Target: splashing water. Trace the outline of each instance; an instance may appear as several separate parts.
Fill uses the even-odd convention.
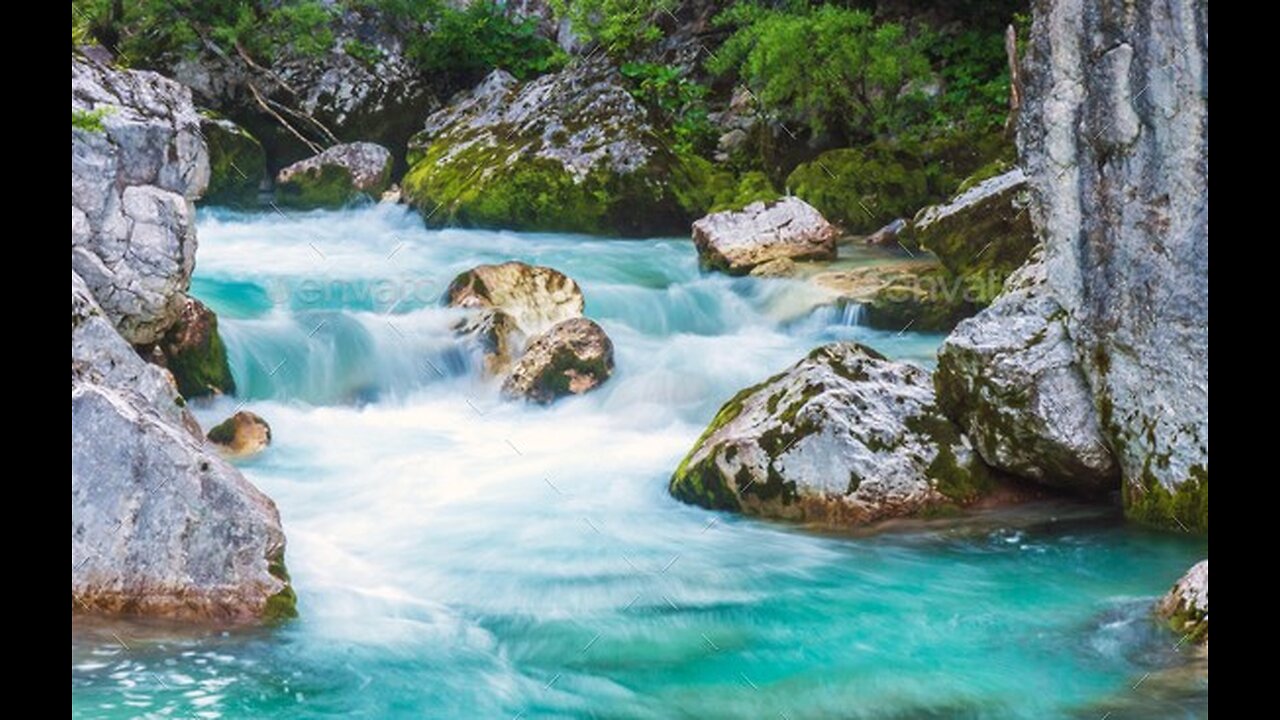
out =
[[[1120,523],[1113,512],[1059,504],[990,515],[961,523],[916,523],[865,537],[823,535],[681,505],[665,493],[669,474],[728,396],[792,364],[819,343],[852,338],[897,358],[930,364],[940,336],[876,331],[858,325],[857,306],[833,307],[824,293],[800,282],[702,275],[687,239],[605,240],[576,236],[424,229],[417,215],[382,206],[338,212],[244,215],[201,211],[201,254],[192,292],[217,310],[240,393],[196,408],[206,428],[243,402],[272,423],[275,445],[241,469],[278,502],[289,539],[288,557],[302,617],[281,627],[224,631],[135,622],[77,620],[73,625],[73,716],[312,717],[731,718],[1099,717],[1116,707],[1127,717],[1207,716],[1207,668],[1148,618],[1150,602],[1207,549],[1204,541],[1143,531]],[[588,308],[615,341],[618,372],[599,391],[543,408],[503,402],[450,329],[459,316],[438,302],[450,279],[476,264],[510,259],[555,266],[582,284]]]

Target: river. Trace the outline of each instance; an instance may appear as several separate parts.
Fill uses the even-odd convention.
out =
[[[1207,550],[1207,541],[1124,525],[1115,510],[1057,503],[853,535],[820,534],[682,505],[666,494],[668,476],[723,401],[740,389],[783,369],[823,342],[854,338],[896,358],[930,364],[941,336],[859,328],[855,313],[822,307],[820,293],[799,282],[700,275],[691,243],[682,238],[629,241],[469,230],[426,230],[417,216],[396,206],[340,211],[242,214],[201,209],[199,263],[191,292],[217,310],[240,393],[194,408],[206,429],[242,405],[270,421],[275,444],[241,468],[281,509],[300,618],[275,628],[179,628],[157,622],[73,621],[72,698],[76,717],[659,718],[1000,718],[1207,717],[1207,666],[1148,617],[1150,603]],[[617,373],[599,391],[545,408],[502,402],[449,329],[459,316],[437,302],[451,278],[476,264],[510,259],[553,266],[578,280],[586,295],[586,313],[606,328],[616,347]]]

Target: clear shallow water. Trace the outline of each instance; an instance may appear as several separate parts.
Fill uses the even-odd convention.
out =
[[[821,536],[681,505],[665,493],[667,477],[721,403],[737,390],[784,368],[820,342],[856,338],[894,356],[930,364],[939,336],[877,332],[848,324],[853,314],[818,306],[823,296],[796,283],[700,275],[688,240],[604,241],[579,237],[468,231],[427,232],[416,217],[393,207],[335,213],[241,216],[203,212],[195,293],[218,311],[241,394],[196,409],[206,427],[243,403],[272,422],[275,445],[242,469],[279,504],[290,542],[287,558],[299,595],[300,619],[278,628],[230,631],[82,621],[73,627],[73,714],[86,717],[390,717],[803,718],[1020,717],[1196,717],[1207,713],[1207,671],[1146,617],[1150,601],[1208,549],[1205,542],[1124,527],[1111,512],[1057,505],[988,516],[961,524],[911,524],[869,537]],[[515,258],[557,267],[580,281],[590,314],[607,329],[616,344],[618,373],[598,392],[541,409],[500,402],[495,384],[478,380],[449,328],[457,316],[435,304],[451,277],[475,264]]]

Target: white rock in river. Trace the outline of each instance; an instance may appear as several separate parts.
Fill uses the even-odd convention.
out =
[[[1209,615],[1208,596],[1208,563],[1207,558],[1193,566],[1157,604],[1157,613],[1168,621],[1173,630],[1183,635],[1193,642],[1207,644]]]
[[[612,341],[598,324],[588,318],[573,318],[559,323],[533,340],[514,366],[503,384],[502,391],[506,397],[521,398],[544,404],[566,395],[585,393],[596,388],[611,376],[614,366]]]
[[[835,525],[853,525],[969,504],[980,497],[990,483],[984,467],[959,429],[938,411],[928,372],[914,365],[890,361],[869,348],[853,343],[837,343],[820,347],[790,369],[742,392],[726,403],[672,477],[669,490],[680,500],[709,507]]]
[[[1065,312],[1047,292],[1043,265],[1037,252],[1029,262],[1008,278],[1004,291],[991,306],[959,324],[941,346],[935,378],[939,405],[946,414],[960,424],[989,465],[1044,484],[1086,491],[1104,491],[1116,487],[1119,472],[1099,426],[1092,395],[1075,357],[1075,350],[1065,326]]]
[[[189,90],[153,72],[110,69],[72,58],[72,105],[73,119],[72,140],[72,269],[79,273],[113,324],[131,344],[155,342],[181,311],[193,267],[196,246],[192,201],[203,192],[209,180],[209,162]]]
[[[836,240],[840,234],[840,230],[830,223],[814,208],[798,198],[788,197],[768,202],[759,201],[749,204],[740,211],[726,211],[710,214],[696,221],[692,227],[693,240],[704,266],[732,274],[747,274],[755,267],[783,258],[794,260],[831,260],[836,258]]]

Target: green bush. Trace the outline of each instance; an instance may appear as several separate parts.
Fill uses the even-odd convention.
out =
[[[633,54],[661,37],[661,31],[655,21],[661,13],[673,11],[677,4],[677,0],[548,0],[558,18],[567,18],[575,32],[600,44],[610,56],[621,57]]]
[[[513,20],[505,15],[503,6],[491,0],[481,0],[459,9],[438,0],[364,0],[380,7],[388,19],[408,28],[427,27],[427,32],[405,31],[406,53],[424,72],[444,75],[463,84],[495,68],[501,68],[522,79],[560,68],[567,60],[567,55],[554,43],[537,34],[537,21],[532,18]]]
[[[903,26],[895,23],[876,23],[869,12],[828,5],[812,7],[800,5],[791,11],[767,9],[752,3],[738,3],[716,17],[717,24],[734,28],[732,35],[708,62],[709,70],[723,76],[734,75],[753,91],[767,112],[779,113],[783,122],[792,121],[806,126],[815,136],[830,132],[849,140],[866,139],[901,126],[912,84],[929,76],[929,63],[919,39],[910,37]]]
[[[670,134],[673,148],[680,154],[705,153],[713,149],[717,131],[709,119],[705,100],[708,90],[705,86],[686,77],[679,67],[645,62],[634,62],[621,64],[621,74],[631,82],[629,92],[647,109],[658,125]]]

